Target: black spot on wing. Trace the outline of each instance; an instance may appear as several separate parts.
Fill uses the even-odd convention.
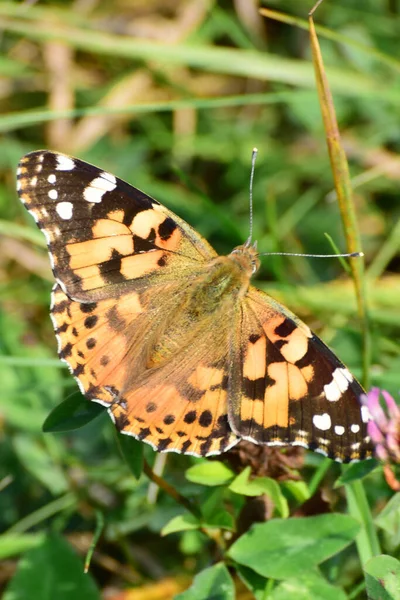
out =
[[[163,420],[164,424],[169,425],[173,424],[175,421],[175,416],[171,414],[170,415],[166,415]]]
[[[125,428],[129,426],[129,420],[128,416],[124,413],[120,413],[116,418],[115,416],[115,424],[117,428],[119,431],[123,431]]]
[[[184,422],[188,424],[192,424],[196,419],[197,418],[197,414],[196,411],[193,410],[186,413],[184,417]]]
[[[255,344],[261,337],[261,335],[259,334],[254,334],[256,333],[249,335],[249,339],[250,343]]]
[[[81,312],[85,313],[89,313],[93,312],[96,308],[97,307],[97,303],[82,303],[79,305],[80,307]]]
[[[213,420],[211,411],[207,410],[204,410],[201,414],[199,418],[199,422],[200,426],[206,428],[210,426]]]
[[[170,217],[168,217],[159,225],[158,229],[158,233],[161,239],[164,241],[168,240],[171,236],[177,227],[177,225],[174,220]]]
[[[275,334],[279,336],[280,337],[287,337],[295,330],[297,326],[294,321],[290,320],[292,319],[285,318],[285,320],[279,325],[275,328]]]
[[[91,315],[85,319],[84,324],[85,328],[89,329],[94,328],[98,321],[98,316],[96,315]]]
[[[171,444],[172,440],[171,438],[162,438],[164,439],[160,439],[158,443],[157,448],[158,451],[162,451],[168,448],[169,445]]]

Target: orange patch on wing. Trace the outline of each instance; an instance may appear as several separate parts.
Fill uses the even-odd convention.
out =
[[[299,368],[291,364],[287,364],[288,372],[289,396],[289,400],[300,400],[307,395],[308,387],[306,382]]]
[[[288,376],[287,365],[284,363],[272,363],[268,368],[268,375],[275,380],[275,384],[266,388],[264,400],[264,427],[277,426],[284,427],[288,426],[289,405],[288,388]]]
[[[313,380],[315,375],[314,368],[312,365],[308,365],[308,366],[301,368],[301,372],[307,383],[309,383]]]
[[[258,425],[262,426],[264,419],[264,402],[260,400],[247,399],[244,395],[241,400],[240,409],[240,417],[242,421],[249,421],[254,420]]]
[[[263,323],[263,328],[269,340],[274,343],[279,340],[284,339],[275,333],[275,329],[285,321],[285,316],[280,315],[269,316],[267,321]]]
[[[227,394],[225,389],[207,389],[198,401],[194,403],[190,403],[175,385],[167,383],[153,386],[145,385],[126,393],[124,397],[127,403],[127,411],[116,405],[111,407],[115,417],[121,416],[124,431],[140,437],[157,448],[161,445],[161,449],[181,451],[198,455],[220,452],[220,444],[223,439],[230,444],[237,438],[229,429],[218,436],[212,436],[213,432],[222,428],[218,418],[227,413]],[[222,380],[218,370],[212,368],[208,369],[217,380]],[[205,385],[206,368],[197,374]],[[196,377],[193,373],[190,378],[195,381]],[[204,445],[207,441],[207,447],[204,451]]]
[[[131,237],[131,233],[128,227],[123,224],[118,222],[114,220],[106,219],[98,219],[93,226],[92,229],[93,236],[96,238],[105,238],[115,236],[127,236]]]
[[[125,215],[125,211],[121,210],[115,210],[108,213],[108,218],[114,221],[117,221],[121,223],[123,222]]]
[[[265,376],[266,364],[266,338],[263,336],[254,343],[249,343],[248,345],[243,367],[243,376],[251,380],[255,380]]]
[[[124,255],[129,255],[133,253],[133,240],[131,235],[126,235],[122,236],[88,240],[83,242],[67,244],[66,249],[70,255],[70,269],[77,269],[95,264],[105,262],[111,259],[112,251],[115,250]]]
[[[199,365],[194,373],[189,377],[188,381],[191,385],[200,390],[208,390],[210,387],[221,384],[224,376],[224,371],[222,370],[210,367],[206,367]]]
[[[178,247],[180,242],[182,238],[182,234],[180,230],[176,228],[168,239],[164,240],[157,233],[156,238],[156,243],[158,247],[164,248],[167,250],[174,250]]]
[[[152,208],[147,210],[141,211],[136,214],[130,227],[130,230],[136,235],[144,239],[148,238],[150,234],[152,229],[157,230],[160,224],[166,220],[166,215]]]
[[[104,285],[104,280],[97,265],[92,265],[90,266],[84,267],[76,269],[76,273],[81,279],[81,286],[84,291],[95,289]]]
[[[134,318],[139,314],[143,312],[143,308],[141,304],[139,294],[135,292],[130,293],[122,295],[118,301],[118,313],[124,318],[132,320]]]
[[[84,391],[96,389],[96,398],[108,403],[114,402],[119,391],[123,392],[124,384],[128,376],[128,364],[123,361],[129,349],[127,338],[111,329],[107,320],[104,316],[115,304],[115,299],[109,299],[96,303],[96,308],[89,313],[82,310],[83,305],[68,298],[61,289],[57,288],[53,295],[53,306],[52,315],[54,326],[58,329],[58,333],[60,357],[64,359],[75,373]],[[123,298],[126,304],[135,304],[137,294],[128,294]],[[94,326],[86,327],[87,319],[93,318],[97,319]]]
[[[286,338],[287,344],[283,345],[280,351],[283,357],[290,363],[294,363],[304,357],[307,352],[308,346],[308,338],[301,329],[297,328]]]
[[[123,276],[127,279],[132,279],[140,277],[158,269],[159,267],[157,263],[163,255],[163,251],[159,250],[160,251],[152,251],[145,253],[126,257],[121,260],[121,268],[120,270]]]

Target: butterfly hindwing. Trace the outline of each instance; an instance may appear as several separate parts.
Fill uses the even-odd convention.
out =
[[[124,293],[135,280],[137,287],[148,286],[155,277],[165,280],[176,279],[179,274],[183,277],[189,273],[195,264],[211,258],[216,254],[205,240],[179,218],[155,200],[111,174],[77,159],[47,151],[38,151],[26,155],[20,162],[18,170],[18,189],[21,199],[45,234],[47,241],[55,278],[70,296],[81,301],[92,301]]]
[[[118,429],[148,443],[159,451],[173,451],[200,456],[219,454],[240,440],[230,429],[227,413],[227,373],[228,335],[227,328],[219,327],[198,336],[189,336],[181,321],[177,329],[181,329],[182,347],[168,360],[163,360],[163,353],[167,352],[169,343],[174,345],[176,329],[165,327],[165,322],[173,323],[177,311],[182,312],[179,290],[164,290],[164,301],[162,309],[152,306],[154,295],[146,291],[126,293],[119,298],[117,304],[113,298],[91,303],[81,303],[71,300],[57,283],[53,290],[52,317],[59,343],[59,357],[68,364],[82,391],[88,398],[106,406]],[[163,339],[161,349],[156,343]]]
[[[366,424],[367,418],[358,400],[363,391],[359,384],[347,369],[317,336],[293,314],[261,291],[250,288],[242,306],[242,327],[239,347],[237,351],[237,363],[241,365],[240,374],[236,378],[241,393],[233,393],[230,411],[230,420],[233,430],[239,435],[256,443],[275,445],[299,445],[322,453],[330,457],[344,462],[372,455],[372,445],[367,435]]]

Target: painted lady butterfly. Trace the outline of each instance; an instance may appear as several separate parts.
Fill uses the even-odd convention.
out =
[[[18,187],[20,198],[45,234],[56,283],[53,289],[51,314],[58,341],[59,357],[67,363],[85,397],[106,406],[118,429],[152,445],[157,450],[204,456],[225,452],[241,439],[268,445],[299,445],[343,462],[371,457],[372,447],[365,428],[368,417],[358,399],[363,390],[347,369],[311,330],[292,313],[249,283],[260,263],[255,245],[245,244],[234,249],[228,256],[218,256],[211,246],[185,222],[155,200],[107,172],[68,156],[41,150],[23,157],[18,168]]]

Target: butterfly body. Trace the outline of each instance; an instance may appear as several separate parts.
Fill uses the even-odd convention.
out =
[[[367,415],[363,413],[359,401],[362,387],[330,350],[290,311],[249,283],[260,264],[256,246],[249,243],[237,247],[227,256],[218,256],[210,245],[186,223],[155,200],[112,175],[76,159],[41,150],[22,158],[17,175],[20,197],[46,235],[56,283],[53,289],[51,314],[59,345],[59,357],[66,362],[86,397],[106,406],[118,429],[151,444],[155,449],[204,456],[224,452],[242,439],[269,445],[300,445],[344,462],[372,456],[372,447],[366,432]]]

